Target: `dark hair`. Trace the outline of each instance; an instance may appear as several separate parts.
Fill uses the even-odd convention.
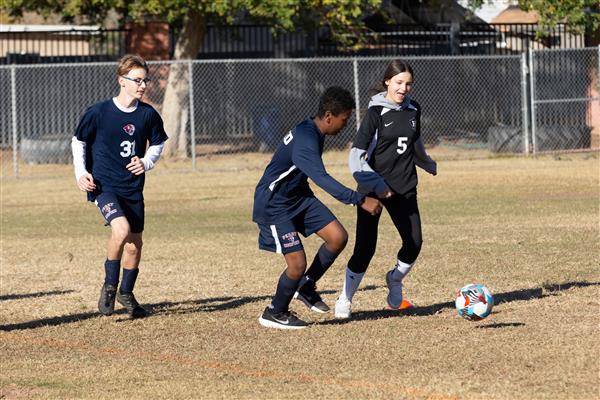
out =
[[[323,117],[327,111],[331,112],[335,116],[347,111],[353,110],[355,107],[355,101],[350,92],[343,88],[336,86],[328,87],[321,96],[319,103],[317,115],[319,117]]]
[[[398,59],[390,62],[385,70],[383,79],[376,85],[369,89],[369,94],[373,95],[383,91],[387,91],[387,86],[385,82],[393,77],[398,74],[404,72],[409,72],[414,79],[414,74],[412,68],[409,63],[403,60]]]

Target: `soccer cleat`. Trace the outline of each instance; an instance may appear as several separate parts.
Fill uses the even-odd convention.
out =
[[[392,308],[389,304],[384,308],[387,310],[405,310],[409,309],[414,308],[414,305],[410,302],[404,299],[401,302],[400,306],[397,308]]]
[[[342,299],[341,297],[336,300],[335,307],[335,318],[340,319],[346,319],[350,318],[351,314],[351,312],[352,302],[345,298]]]
[[[126,308],[129,315],[131,319],[142,318],[147,317],[150,313],[145,309],[139,305],[133,293],[122,293],[119,291],[117,295],[117,301]]]
[[[391,270],[386,273],[386,282],[388,289],[387,303],[390,309],[398,310],[402,304],[403,297],[402,293],[403,287],[402,281],[396,281],[392,279],[392,274],[394,270]]]
[[[116,292],[117,291],[116,287],[104,283],[101,289],[100,297],[98,303],[98,309],[100,313],[106,316],[110,316],[114,312]]]
[[[288,310],[288,311],[277,313],[273,313],[272,309],[268,305],[262,314],[259,318],[259,322],[262,326],[270,328],[283,329],[301,329],[306,328],[308,324],[304,321],[300,319],[292,312]]]
[[[316,288],[308,288],[305,286],[300,289],[294,294],[294,298],[299,300],[303,302],[310,310],[320,313],[327,313],[331,308],[325,303],[323,301],[319,294],[316,292]]]

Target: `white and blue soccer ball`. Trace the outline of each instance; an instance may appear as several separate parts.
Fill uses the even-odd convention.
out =
[[[493,297],[489,289],[484,284],[473,283],[462,287],[458,292],[455,300],[455,304],[458,314],[465,319],[472,321],[476,321],[484,319],[491,313],[494,303]]]

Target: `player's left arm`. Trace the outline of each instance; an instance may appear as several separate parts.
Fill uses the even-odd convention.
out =
[[[147,149],[144,156],[141,158],[137,156],[132,157],[131,162],[127,165],[127,169],[135,175],[139,175],[152,169],[158,161],[162,153],[165,142],[168,138],[164,130],[163,122],[159,114],[153,110],[151,125],[151,134],[149,139],[150,145]]]
[[[427,172],[435,176],[437,173],[437,164],[427,153],[424,145],[420,136],[414,143],[414,160],[416,165],[423,169]]]
[[[415,164],[426,171],[434,176],[437,174],[437,164],[427,153],[423,142],[421,138],[420,124],[420,120],[421,112],[420,106],[417,105],[417,114],[416,118],[417,130],[417,138],[414,143],[413,147],[414,151],[414,160]]]

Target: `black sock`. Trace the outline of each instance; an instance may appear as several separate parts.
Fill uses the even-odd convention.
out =
[[[296,291],[298,286],[299,280],[293,280],[288,277],[285,271],[281,275],[278,283],[275,295],[272,301],[272,307],[273,313],[278,313],[288,311],[289,304],[291,301]]]
[[[104,264],[105,268],[105,285],[111,285],[117,287],[119,281],[120,269],[120,260],[109,260],[107,259]]]
[[[137,277],[139,272],[139,268],[131,269],[127,269],[123,268],[123,276],[120,288],[120,293],[132,293],[134,288]]]
[[[325,273],[328,269],[334,262],[338,255],[333,253],[326,248],[325,244],[322,244],[314,258],[314,260],[305,274],[306,277],[309,278],[309,282],[311,281],[316,283]]]

